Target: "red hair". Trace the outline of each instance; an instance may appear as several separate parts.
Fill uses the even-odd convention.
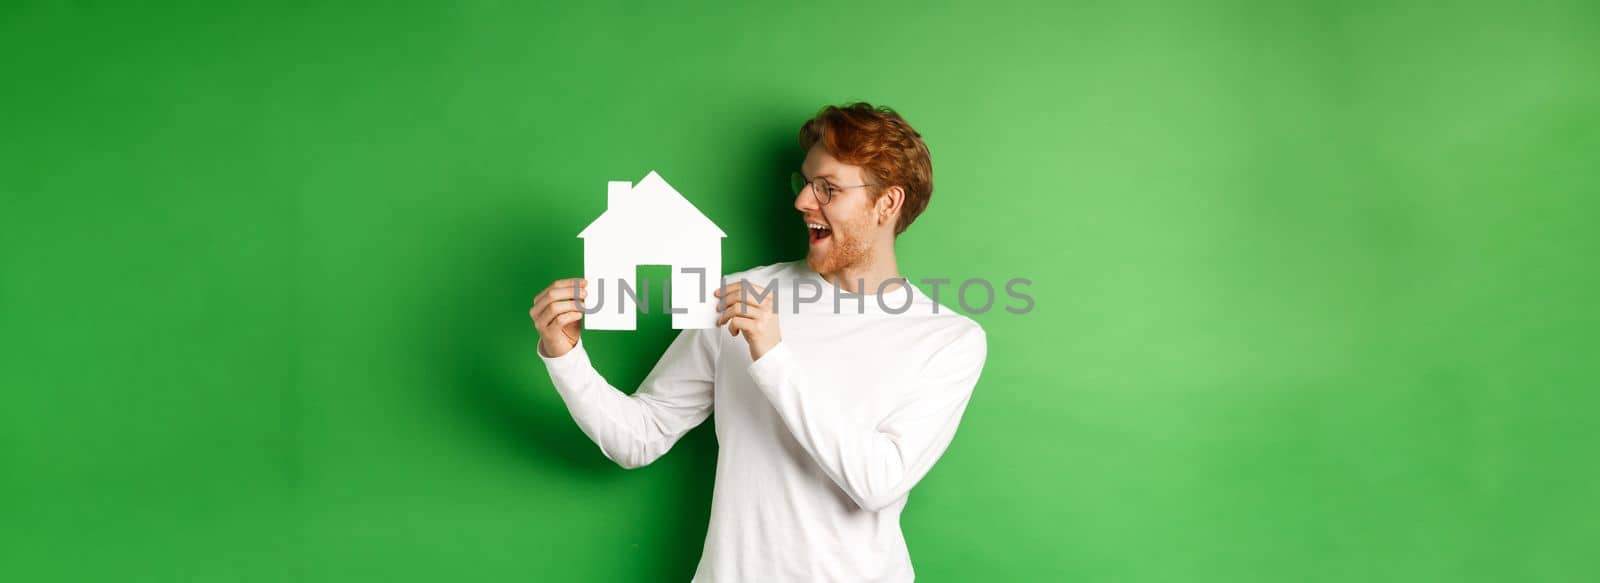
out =
[[[870,190],[874,197],[881,195],[885,186],[901,186],[905,193],[895,231],[896,235],[901,233],[927,208],[933,189],[930,152],[921,137],[900,115],[888,107],[858,102],[839,106],[828,105],[799,129],[800,145],[807,150],[820,143],[828,153],[843,163],[864,168],[871,176],[876,187]]]

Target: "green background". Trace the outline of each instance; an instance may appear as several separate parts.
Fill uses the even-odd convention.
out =
[[[901,268],[915,278],[1032,278],[1032,314],[983,313],[991,357],[954,446],[912,496],[903,523],[921,581],[1591,581],[1600,575],[1600,471],[1596,459],[1600,180],[1600,3],[1313,2],[1126,2],[868,6],[857,3],[536,6],[515,1],[327,6],[332,3],[8,2],[0,7],[0,385],[0,579],[12,581],[685,581],[699,560],[717,445],[707,423],[651,467],[629,472],[611,465],[571,422],[538,362],[526,309],[546,282],[581,270],[580,228],[604,207],[605,183],[658,170],[728,232],[723,254],[728,271],[799,257],[806,244],[786,183],[800,159],[794,131],[819,105],[861,98],[898,107],[929,141],[937,168],[933,205],[900,241]],[[619,386],[636,386],[673,333],[655,316],[640,333],[589,333],[599,369]]]

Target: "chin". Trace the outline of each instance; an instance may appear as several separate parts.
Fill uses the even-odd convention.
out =
[[[824,270],[829,267],[826,253],[819,253],[813,250],[806,255],[806,262],[808,267],[814,272],[820,274],[826,273]]]
[[[809,246],[806,257],[807,265],[816,273],[826,275],[832,274],[836,275],[847,269],[867,264],[873,250],[863,234],[865,229],[850,222],[834,222],[832,235],[822,244]]]
[[[808,266],[816,273],[825,275],[832,274],[837,274],[846,269],[867,263],[868,251],[855,240],[847,237],[840,237],[837,232],[833,237],[836,241],[824,251],[813,249],[808,252],[806,259]]]

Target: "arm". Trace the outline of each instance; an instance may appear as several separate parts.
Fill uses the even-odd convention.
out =
[[[840,413],[842,407],[830,396],[833,392],[811,390],[811,383],[787,346],[780,342],[751,365],[750,372],[786,424],[791,433],[831,479],[863,509],[876,512],[902,498],[928,472],[952,440],[986,358],[986,341],[983,329],[975,327],[930,358],[920,374],[907,380],[911,388],[906,398],[890,413],[879,419],[854,418]]]
[[[608,458],[627,469],[648,465],[671,448],[681,436],[704,421],[710,414],[713,402],[715,347],[703,330],[684,330],[678,335],[634,394],[628,396],[611,385],[593,368],[581,341],[562,356],[549,358],[541,347],[540,355],[554,384],[577,424]]]

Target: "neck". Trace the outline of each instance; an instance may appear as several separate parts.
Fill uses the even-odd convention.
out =
[[[902,278],[898,268],[892,242],[879,248],[888,250],[883,253],[870,253],[865,260],[854,265],[840,269],[834,272],[820,274],[825,281],[847,292],[855,294],[866,293],[890,292],[899,289],[900,283],[883,284],[887,281],[897,282]]]

